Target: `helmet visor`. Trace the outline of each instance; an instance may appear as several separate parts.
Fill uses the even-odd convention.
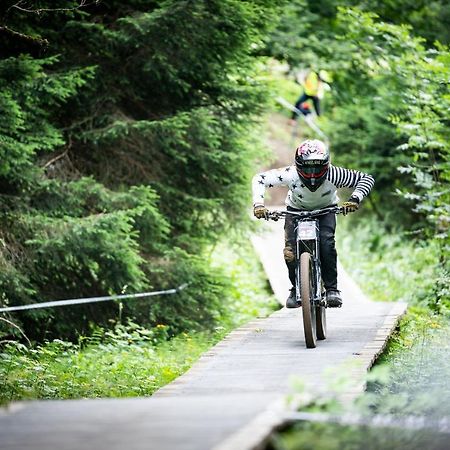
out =
[[[327,171],[327,167],[320,166],[322,167],[314,167],[303,168],[299,169],[299,171],[304,178],[312,179],[319,178],[323,177],[326,173]]]
[[[303,166],[305,167],[301,167],[300,170],[303,174],[310,175],[317,175],[321,174],[328,169],[326,168],[328,167],[320,166]]]
[[[303,177],[308,178],[319,178],[323,176],[327,172],[328,168],[328,164],[321,161],[306,161],[301,164],[297,164],[297,170]]]

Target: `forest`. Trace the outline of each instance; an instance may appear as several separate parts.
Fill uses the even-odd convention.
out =
[[[88,352],[78,368],[85,378],[78,384],[87,386],[94,361],[105,360],[105,372],[117,358],[130,358],[115,371],[117,379],[134,378],[144,356],[131,354],[134,347],[152,346],[167,360],[178,349],[189,356],[161,375],[161,385],[183,372],[201,352],[244,319],[275,309],[247,236],[252,232],[250,181],[257,168],[272,158],[266,137],[267,123],[275,113],[287,121],[290,115],[274,100],[281,94],[293,103],[301,90],[294,74],[309,68],[326,70],[332,77],[319,124],[329,137],[333,163],[373,174],[377,186],[339,239],[340,256],[364,291],[377,300],[407,300],[412,310],[393,349],[401,355],[412,347],[406,343],[424,320],[446,329],[450,304],[450,51],[450,8],[446,0],[340,0],[108,0],[4,0],[0,6],[0,307],[25,305],[49,301],[172,289],[186,283],[189,287],[169,297],[7,313],[0,316],[2,402],[18,398],[66,398],[90,396],[148,395],[156,388],[154,384],[132,389],[122,380],[122,388],[96,385],[80,391],[72,386],[73,377],[58,383],[37,377],[35,368],[57,365],[57,374],[72,366],[81,348]],[[126,355],[122,343],[131,345]]]

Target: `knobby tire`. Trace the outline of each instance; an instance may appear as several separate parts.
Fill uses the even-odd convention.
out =
[[[305,252],[301,254],[300,261],[300,285],[302,305],[302,311],[304,331],[306,347],[309,348],[316,348],[316,309],[312,302],[314,294],[313,283],[312,262],[310,253]]]

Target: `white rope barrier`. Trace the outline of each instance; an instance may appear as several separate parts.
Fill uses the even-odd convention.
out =
[[[107,296],[87,298],[74,299],[60,300],[47,302],[37,303],[26,305],[6,307],[0,308],[0,312],[9,312],[45,308],[92,303],[128,299],[133,299],[156,296],[159,295],[168,295],[177,293],[184,289],[188,286],[188,282],[175,288],[167,290],[149,292],[132,294],[124,294],[112,296]]]

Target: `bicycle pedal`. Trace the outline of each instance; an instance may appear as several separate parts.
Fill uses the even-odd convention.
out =
[[[342,306],[342,304],[336,305],[328,304],[328,302],[326,307],[329,308],[341,308]]]

